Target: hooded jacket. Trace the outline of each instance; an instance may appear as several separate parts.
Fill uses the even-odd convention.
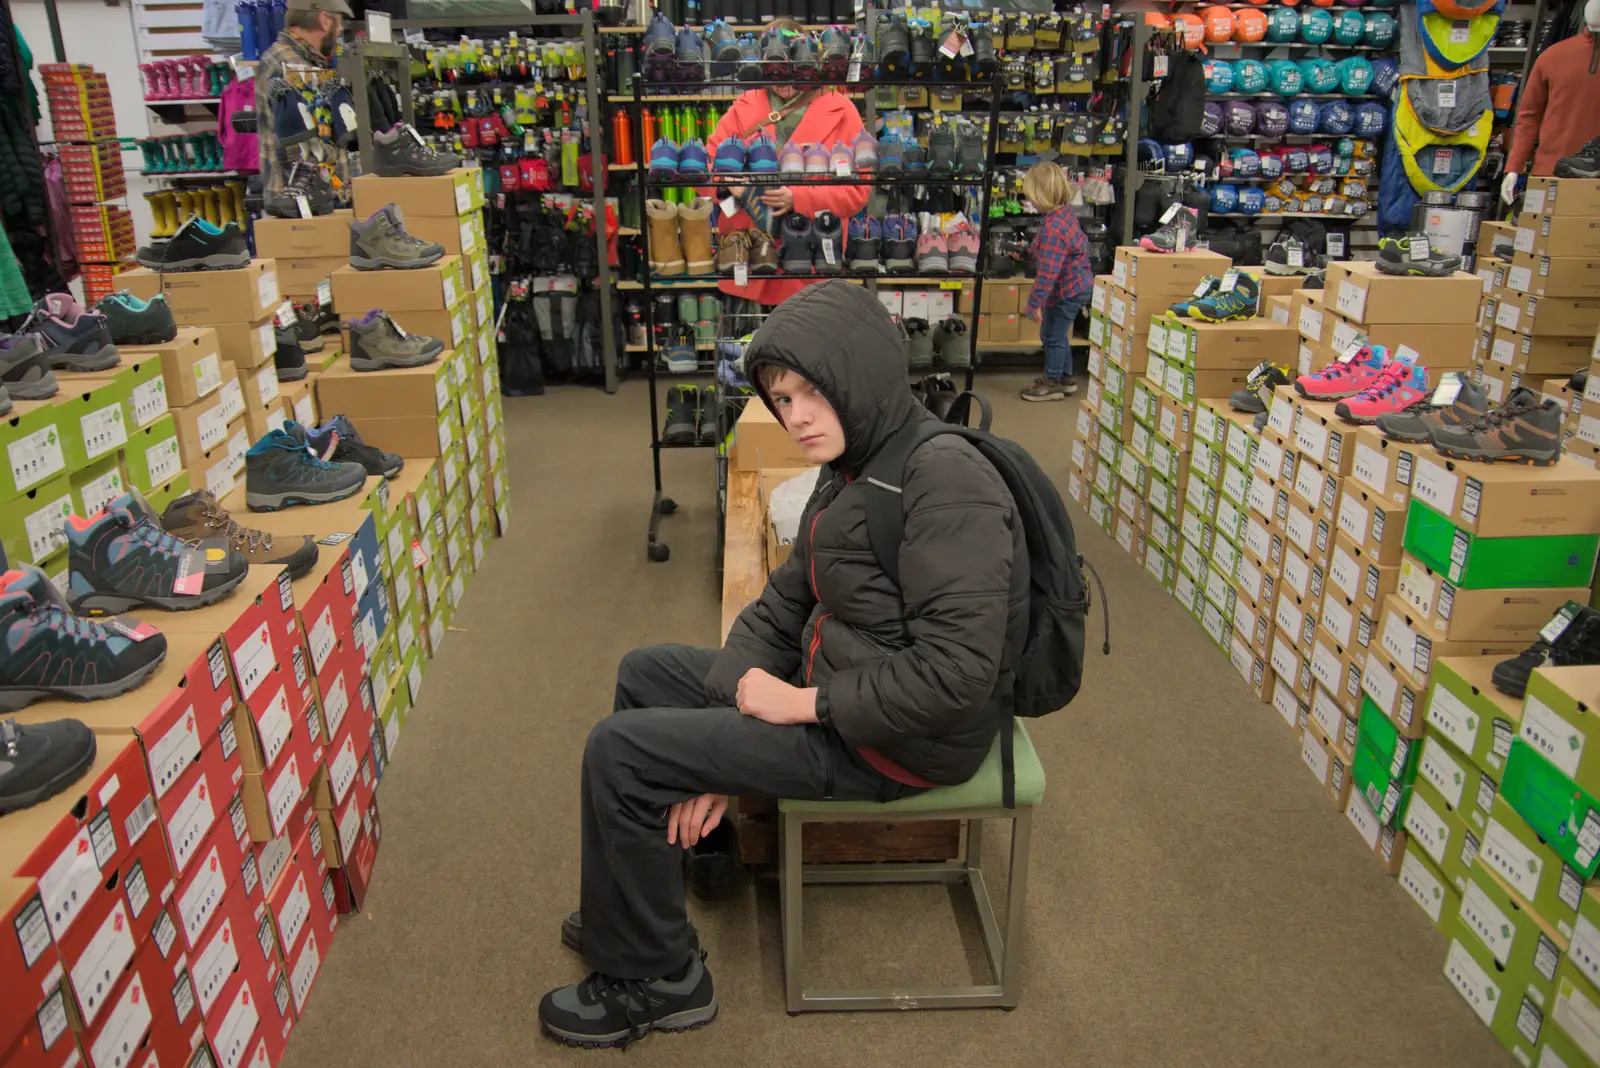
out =
[[[789,560],[772,573],[762,594],[737,618],[705,683],[712,704],[732,704],[743,673],[757,666],[800,687],[817,687],[817,716],[886,776],[914,786],[960,784],[975,773],[1010,710],[1012,695],[1007,675],[1019,659],[1028,625],[1028,557],[1020,516],[999,473],[969,442],[947,434],[923,444],[909,459],[900,497],[906,518],[898,587],[880,567],[871,549],[866,523],[868,493],[885,493],[856,479],[869,459],[908,421],[933,418],[907,386],[903,342],[884,308],[862,287],[840,280],[808,288],[777,307],[753,339],[747,352],[752,380],[763,363],[789,368],[813,383],[840,416],[846,443],[842,457],[823,468]],[[763,386],[760,398],[778,414]]]
[[[1551,175],[1558,160],[1576,154],[1600,128],[1600,35],[1586,29],[1553,45],[1538,56],[1519,99],[1518,110],[1505,170],[1520,174]]]

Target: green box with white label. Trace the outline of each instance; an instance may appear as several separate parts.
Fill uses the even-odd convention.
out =
[[[1415,839],[1409,839],[1398,877],[1401,888],[1422,909],[1436,929],[1447,933],[1456,918],[1461,898],[1460,892],[1448,882],[1438,868]]]
[[[128,391],[124,408],[130,435],[134,429],[150,426],[169,412],[169,406],[162,362],[157,355],[138,362],[125,362],[116,377],[124,382]]]
[[[69,476],[72,487],[74,510],[80,516],[91,516],[128,491],[129,485],[118,455],[112,455],[104,458]]]
[[[385,766],[392,763],[399,745],[401,734],[412,707],[409,689],[403,671],[398,674],[398,684],[390,692],[380,711],[379,735],[383,738]]]
[[[66,549],[65,523],[75,509],[69,476],[63,473],[20,495],[0,510],[0,546],[4,551],[6,562],[13,567],[25,564],[41,565]]]
[[[62,445],[69,471],[76,471],[105,456],[114,454],[127,443],[129,428],[124,406],[128,393],[127,384],[119,378],[93,379],[94,384],[72,381],[72,376],[61,375],[62,388],[54,400],[59,412],[58,418]]]
[[[1570,938],[1574,931],[1586,876],[1563,860],[1552,842],[1521,814],[1519,798],[1507,796],[1504,781],[1501,795],[1497,797],[1477,861],[1491,867],[1506,885],[1564,937]],[[1536,761],[1542,760],[1524,746],[1514,744],[1506,782],[1510,782],[1519,761],[1519,752]]]
[[[1415,739],[1401,737],[1395,727],[1364,694],[1359,723],[1359,734],[1352,770],[1354,788],[1365,798],[1383,826],[1402,827],[1411,786],[1415,779],[1418,746]]]
[[[1521,704],[1492,686],[1492,671],[1500,657],[1444,657],[1435,662],[1426,715],[1427,728],[1440,734],[1477,765],[1497,775],[1503,771],[1513,738],[1519,730],[1522,714]]]
[[[1204,597],[1201,587],[1189,573],[1179,568],[1174,579],[1173,596],[1198,623],[1204,608]]]
[[[1459,893],[1465,889],[1470,872],[1479,854],[1482,836],[1473,832],[1461,814],[1452,806],[1426,781],[1418,780],[1412,786],[1403,823],[1410,842],[1415,843],[1435,865],[1448,884]]]
[[[51,400],[39,401],[14,401],[11,413],[0,419],[0,502],[7,501],[68,470],[59,422],[60,411]]]
[[[1530,1064],[1544,1025],[1545,1010],[1538,1005],[1551,1001],[1552,984],[1539,982],[1512,970],[1499,968],[1492,953],[1470,931],[1459,914],[1453,928],[1444,966],[1445,976],[1493,1035],[1523,1064]]]
[[[1600,868],[1600,801],[1545,757],[1520,735],[1513,743],[1501,785],[1501,795],[1562,860],[1586,879],[1593,877]]]
[[[1512,892],[1489,866],[1475,866],[1462,897],[1459,914],[1460,929],[1488,950],[1506,975],[1516,977],[1529,985],[1528,996],[1542,1012],[1548,1012],[1557,968],[1565,957],[1566,937],[1561,937]]]
[[[151,426],[131,432],[122,452],[124,467],[131,487],[147,495],[151,490],[174,477],[183,470],[177,427],[174,418],[170,415],[164,416]]]
[[[1558,970],[1554,990],[1554,1002],[1546,1028],[1545,1045],[1563,1055],[1565,1065],[1571,1068],[1586,1064],[1600,1063],[1600,994],[1581,973],[1570,956]],[[1536,1062],[1536,1068],[1553,1068],[1549,1062]]]
[[[1600,666],[1538,667],[1529,678],[1518,736],[1591,795],[1600,795]]]
[[[1485,831],[1498,791],[1498,779],[1472,763],[1431,729],[1423,741],[1418,759],[1416,782],[1425,782],[1435,788],[1448,804],[1465,818],[1471,828],[1480,835]]]
[[[1455,525],[1448,517],[1413,498],[1408,507],[1404,549],[1462,589],[1489,589],[1519,587],[1570,587],[1591,585],[1600,534],[1582,534],[1494,538],[1477,536]]]
[[[1184,501],[1182,492],[1177,484],[1170,480],[1160,477],[1151,470],[1148,480],[1146,499],[1152,511],[1163,516],[1170,522],[1178,522],[1181,518]]]

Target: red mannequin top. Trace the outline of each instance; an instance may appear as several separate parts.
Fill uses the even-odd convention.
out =
[[[1506,171],[1534,175],[1551,175],[1558,159],[1576,154],[1590,139],[1600,135],[1600,36],[1586,30],[1549,48],[1537,58],[1521,96]],[[1534,159],[1531,169],[1527,166],[1530,156]]]

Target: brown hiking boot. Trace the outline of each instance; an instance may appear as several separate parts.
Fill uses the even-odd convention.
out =
[[[650,269],[653,274],[664,276],[675,276],[684,274],[685,266],[679,235],[679,206],[674,203],[652,199],[646,202],[646,211],[650,233],[649,238]]]
[[[311,537],[274,535],[244,527],[236,522],[211,493],[201,490],[173,499],[161,516],[160,524],[164,532],[192,542],[219,536],[227,537],[233,548],[245,555],[251,564],[280,564],[287,567],[292,578],[299,578],[315,566],[319,553],[317,543]]]
[[[1021,391],[1020,396],[1025,401],[1039,402],[1064,400],[1077,392],[1077,384],[1069,380],[1053,380],[1040,375],[1031,386]]]
[[[1558,401],[1547,399],[1525,387],[1517,387],[1508,397],[1507,402],[1479,419],[1452,427],[1440,427],[1433,432],[1431,442],[1434,448],[1447,457],[1485,462],[1510,462],[1538,466],[1553,466],[1561,457],[1565,413]]]
[[[717,269],[719,274],[730,275],[734,274],[737,265],[742,264],[748,266],[750,247],[750,240],[747,233],[742,230],[719,234],[718,238],[719,242],[717,254]]]
[[[778,273],[778,250],[776,242],[765,230],[757,229],[744,231],[749,241],[748,263],[750,275],[773,275]]]
[[[678,219],[682,252],[686,262],[686,273],[690,275],[709,275],[713,273],[715,265],[712,249],[710,222],[713,201],[706,197],[698,197],[690,204],[678,206]]]

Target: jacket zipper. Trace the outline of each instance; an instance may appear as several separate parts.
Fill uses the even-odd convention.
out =
[[[820,595],[818,591],[815,576],[815,555],[814,548],[815,528],[821,514],[821,509],[814,515],[808,531],[808,562],[809,576],[814,595],[820,603]],[[815,656],[821,644],[821,635],[820,624],[832,613],[825,613],[818,617],[814,627],[813,640],[809,649],[806,677],[806,683],[810,683],[814,666]]]

